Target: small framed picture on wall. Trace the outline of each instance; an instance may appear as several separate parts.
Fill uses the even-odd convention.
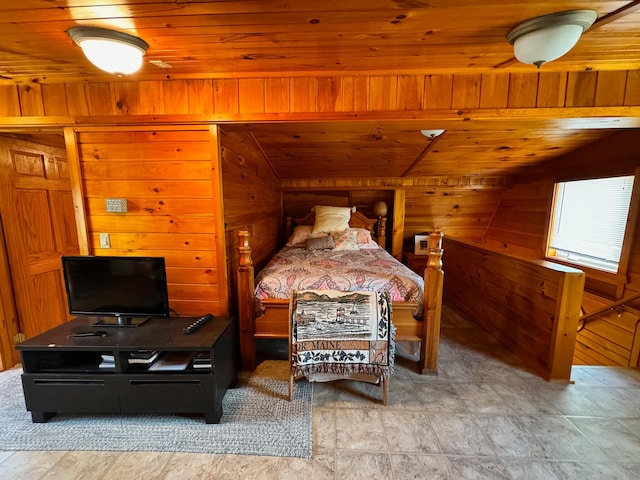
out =
[[[415,244],[414,253],[417,255],[428,255],[428,244],[429,234],[420,234],[415,236]]]

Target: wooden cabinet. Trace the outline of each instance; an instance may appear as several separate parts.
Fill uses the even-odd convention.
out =
[[[424,276],[424,273],[428,259],[428,255],[423,255],[417,254],[410,252],[403,252],[403,263],[409,267],[412,270],[421,276]]]

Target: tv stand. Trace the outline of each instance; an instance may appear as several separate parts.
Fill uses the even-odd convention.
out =
[[[26,405],[34,423],[43,423],[57,413],[204,413],[205,423],[218,423],[222,415],[222,400],[228,388],[236,385],[237,377],[237,336],[235,320],[230,317],[216,317],[188,336],[181,330],[195,321],[197,317],[153,318],[138,328],[115,328],[108,330],[104,336],[69,336],[75,333],[92,331],[96,317],[85,317],[72,320],[15,346],[20,353],[23,369],[22,380]],[[158,359],[150,366],[133,361],[135,353],[143,350],[159,351]],[[173,362],[178,357],[183,363]]]
[[[147,316],[136,317],[132,316],[113,316],[111,317],[98,317],[98,320],[92,324],[92,326],[99,327],[135,327],[139,326],[143,324],[153,317]]]

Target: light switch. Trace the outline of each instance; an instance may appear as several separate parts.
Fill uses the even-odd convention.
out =
[[[100,242],[100,248],[110,249],[110,237],[108,233],[101,233],[99,234]]]

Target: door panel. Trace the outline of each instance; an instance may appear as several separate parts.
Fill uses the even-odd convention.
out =
[[[78,254],[78,244],[65,149],[46,145],[42,145],[17,139],[0,137],[0,210],[4,225],[5,241],[20,331],[29,338],[60,324],[69,319],[60,260],[62,254]]]

